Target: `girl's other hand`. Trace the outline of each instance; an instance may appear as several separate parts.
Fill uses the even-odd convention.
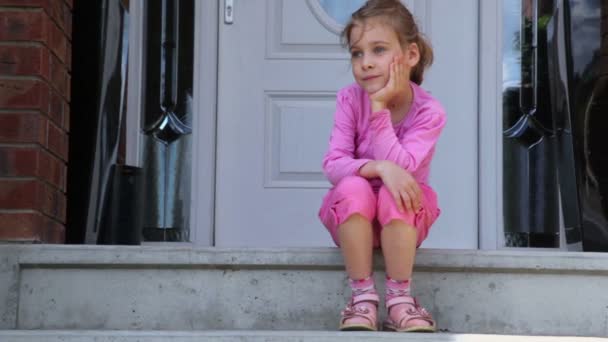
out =
[[[404,56],[400,55],[393,58],[393,62],[390,64],[389,71],[389,79],[386,85],[381,89],[369,95],[373,112],[375,112],[387,108],[388,106],[395,97],[407,91],[408,83],[408,75],[404,63]]]
[[[420,208],[421,204],[421,191],[417,182],[410,173],[391,161],[383,161],[378,164],[378,174],[381,179],[393,197],[400,211],[404,212],[404,207],[409,211],[417,212]]]

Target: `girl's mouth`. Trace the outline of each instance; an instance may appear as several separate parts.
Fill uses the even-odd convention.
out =
[[[363,81],[368,81],[376,78],[380,76],[376,75],[374,76],[368,76],[363,78]]]

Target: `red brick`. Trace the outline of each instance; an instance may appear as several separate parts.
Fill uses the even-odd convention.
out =
[[[67,59],[68,47],[67,49],[68,42],[67,38],[64,33],[60,29],[52,20],[47,20],[47,40],[46,42],[49,47],[59,58],[62,62],[66,63]]]
[[[66,58],[65,65],[69,73],[70,72],[71,74],[72,66],[72,46],[70,42],[68,42],[67,45],[67,54]]]
[[[65,21],[64,18],[65,13],[64,15],[63,7],[66,5],[60,0],[50,0],[48,1],[49,5],[46,7],[47,12],[61,30],[64,30]]]
[[[53,156],[46,151],[40,150],[38,154],[38,169],[36,174],[39,178],[44,180],[58,189],[63,192],[67,191],[66,190],[66,186],[67,166],[64,162]]]
[[[40,189],[38,195],[38,202],[42,211],[49,216],[56,220],[60,222],[65,223],[66,208],[66,197],[64,193],[53,187],[45,183],[40,182]]]
[[[12,79],[0,78],[0,108],[13,109],[37,109],[47,113],[49,108],[49,87],[47,83],[41,80],[19,79]]]
[[[51,191],[53,195],[53,199],[51,203],[53,205],[52,210],[52,215],[55,219],[61,223],[66,224],[67,206],[67,197],[65,193],[47,185],[47,188]]]
[[[57,126],[61,127],[64,121],[64,117],[65,107],[68,107],[68,105],[60,95],[56,91],[51,91],[50,95],[49,112],[49,117]]]
[[[70,130],[70,115],[71,111],[70,106],[66,106],[64,109],[64,120],[63,125],[62,127],[64,131],[68,134]]]
[[[43,183],[34,179],[28,180],[0,179],[0,208],[7,209],[32,209],[41,211],[42,204],[39,200],[39,198]]]
[[[4,146],[0,148],[0,177],[29,177],[36,176],[38,169],[39,153],[39,148],[24,148]]]
[[[72,14],[70,5],[62,0],[0,0],[0,6],[13,8],[14,9],[24,9],[22,8],[34,9],[39,8],[44,10],[57,24],[65,33],[69,39],[71,36],[71,22]]]
[[[71,41],[72,35],[72,27],[73,21],[72,11],[70,5],[66,4],[65,3],[63,7],[64,15],[63,13],[64,23],[64,30],[69,40]]]
[[[0,11],[0,40],[13,41],[43,42],[64,64],[68,61],[68,39],[65,34],[59,27],[55,21],[50,18],[48,14],[42,11],[22,11],[10,10],[8,11]]]
[[[45,31],[47,24],[46,15],[41,11],[2,11],[0,14],[0,40],[15,41],[45,41]]]
[[[72,34],[72,26],[71,28],[72,20],[72,14],[71,10],[68,5],[64,2],[60,0],[54,0],[51,2],[55,5],[53,7],[55,12],[51,15],[56,20],[64,35],[68,40],[71,40]]]
[[[65,98],[59,95],[59,89],[51,89],[49,85],[46,81],[35,79],[4,79],[0,78],[0,108],[8,109],[29,110],[38,110],[45,114],[61,128],[64,124],[64,116],[68,110],[69,105]],[[62,85],[58,85],[58,87],[63,87],[65,92],[68,93],[69,77],[64,70],[60,69],[58,78],[62,78],[61,74],[65,80]]]
[[[64,162],[40,148],[7,146],[0,147],[0,177],[36,177],[47,182],[59,190],[65,192],[67,168]]]
[[[4,7],[23,8],[44,8],[45,10],[50,7],[52,2],[56,2],[62,4],[62,3],[68,5],[65,1],[59,0],[0,0],[0,6]]]
[[[15,210],[36,210],[41,212],[62,222],[65,222],[65,195],[57,189],[50,186],[36,179],[28,180],[19,180],[6,178],[0,181],[0,208]]]
[[[50,82],[51,80],[51,62],[54,57],[53,53],[51,52],[47,46],[41,44],[41,53],[42,57],[41,66],[42,75],[45,79],[46,80]]]
[[[50,54],[48,48],[42,45],[34,46],[30,46],[14,44],[15,45],[0,45],[0,74],[18,76],[39,76],[47,80],[51,80],[50,73]]]
[[[50,60],[50,80],[53,87],[58,90],[61,95],[67,100],[69,101],[69,88],[70,78],[66,68],[64,64],[59,61],[55,56],[52,56]]]
[[[65,240],[65,228],[60,223],[42,215],[42,214],[34,212],[13,213],[7,212],[0,212],[0,241],[15,241],[24,242],[47,243],[63,243]]]
[[[46,147],[47,141],[47,119],[43,116],[39,114],[29,113],[8,113],[4,114],[0,114],[0,142],[5,143],[36,143]]]
[[[0,6],[5,7],[45,7],[49,0],[0,0]]]
[[[4,90],[0,95],[0,108],[24,110],[38,110],[46,115],[61,128],[64,124],[64,116],[68,110],[69,105],[64,98],[60,96],[58,91],[50,90],[49,86],[46,82],[41,80],[19,79],[4,79],[0,78],[0,91]]]
[[[65,192],[66,188],[67,167],[65,163],[56,157],[47,152],[41,149],[38,154],[38,171],[36,175],[37,176],[55,186],[61,191]]]
[[[47,145],[49,150],[53,153],[59,157],[64,161],[67,161],[68,157],[68,138],[66,134],[56,126],[50,122],[48,122],[48,141]]]

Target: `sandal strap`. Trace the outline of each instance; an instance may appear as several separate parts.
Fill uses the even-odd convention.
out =
[[[354,305],[363,302],[371,302],[377,305],[379,302],[379,296],[375,293],[365,293],[367,294],[363,294],[357,295],[352,297],[352,304]]]
[[[431,326],[435,327],[435,322],[429,312],[418,304],[415,298],[408,296],[401,296],[399,297],[395,297],[387,301],[386,305],[389,311],[394,306],[400,304],[407,304],[411,306],[406,311],[407,315],[402,316],[399,321],[400,322],[395,322],[398,326],[402,326],[408,322],[417,319],[427,321]]]
[[[409,304],[414,306],[418,306],[414,298],[413,297],[405,296],[397,296],[399,297],[394,297],[389,300],[386,301],[386,305],[389,310],[392,306],[400,304]]]
[[[369,308],[365,307],[352,306],[348,305],[341,313],[342,318],[341,321],[342,325],[346,320],[356,317],[360,317],[366,319],[371,325],[375,326],[376,324],[375,320],[375,316]]]
[[[347,305],[345,309],[341,312],[342,318],[341,322],[343,325],[346,320],[356,317],[360,317],[366,319],[372,327],[376,327],[376,314],[368,307],[357,304],[368,302],[377,307],[379,302],[379,296],[375,293],[366,293],[351,297],[351,301]]]

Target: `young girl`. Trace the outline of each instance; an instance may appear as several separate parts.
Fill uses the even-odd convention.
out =
[[[428,312],[409,294],[415,251],[427,236],[429,229],[440,213],[435,192],[428,185],[429,171],[437,140],[446,122],[445,111],[439,103],[420,87],[424,71],[432,62],[432,50],[420,33],[410,12],[397,0],[370,0],[354,13],[342,33],[342,39],[351,52],[352,71],[356,82],[337,93],[337,107],[328,151],[323,160],[323,169],[333,187],[324,198],[319,216],[343,254],[352,294],[351,299],[342,313],[340,330],[377,330],[377,311],[379,300],[372,276],[372,249],[381,247],[386,265],[386,306],[388,311],[384,329],[398,331],[435,331],[435,323]]]

